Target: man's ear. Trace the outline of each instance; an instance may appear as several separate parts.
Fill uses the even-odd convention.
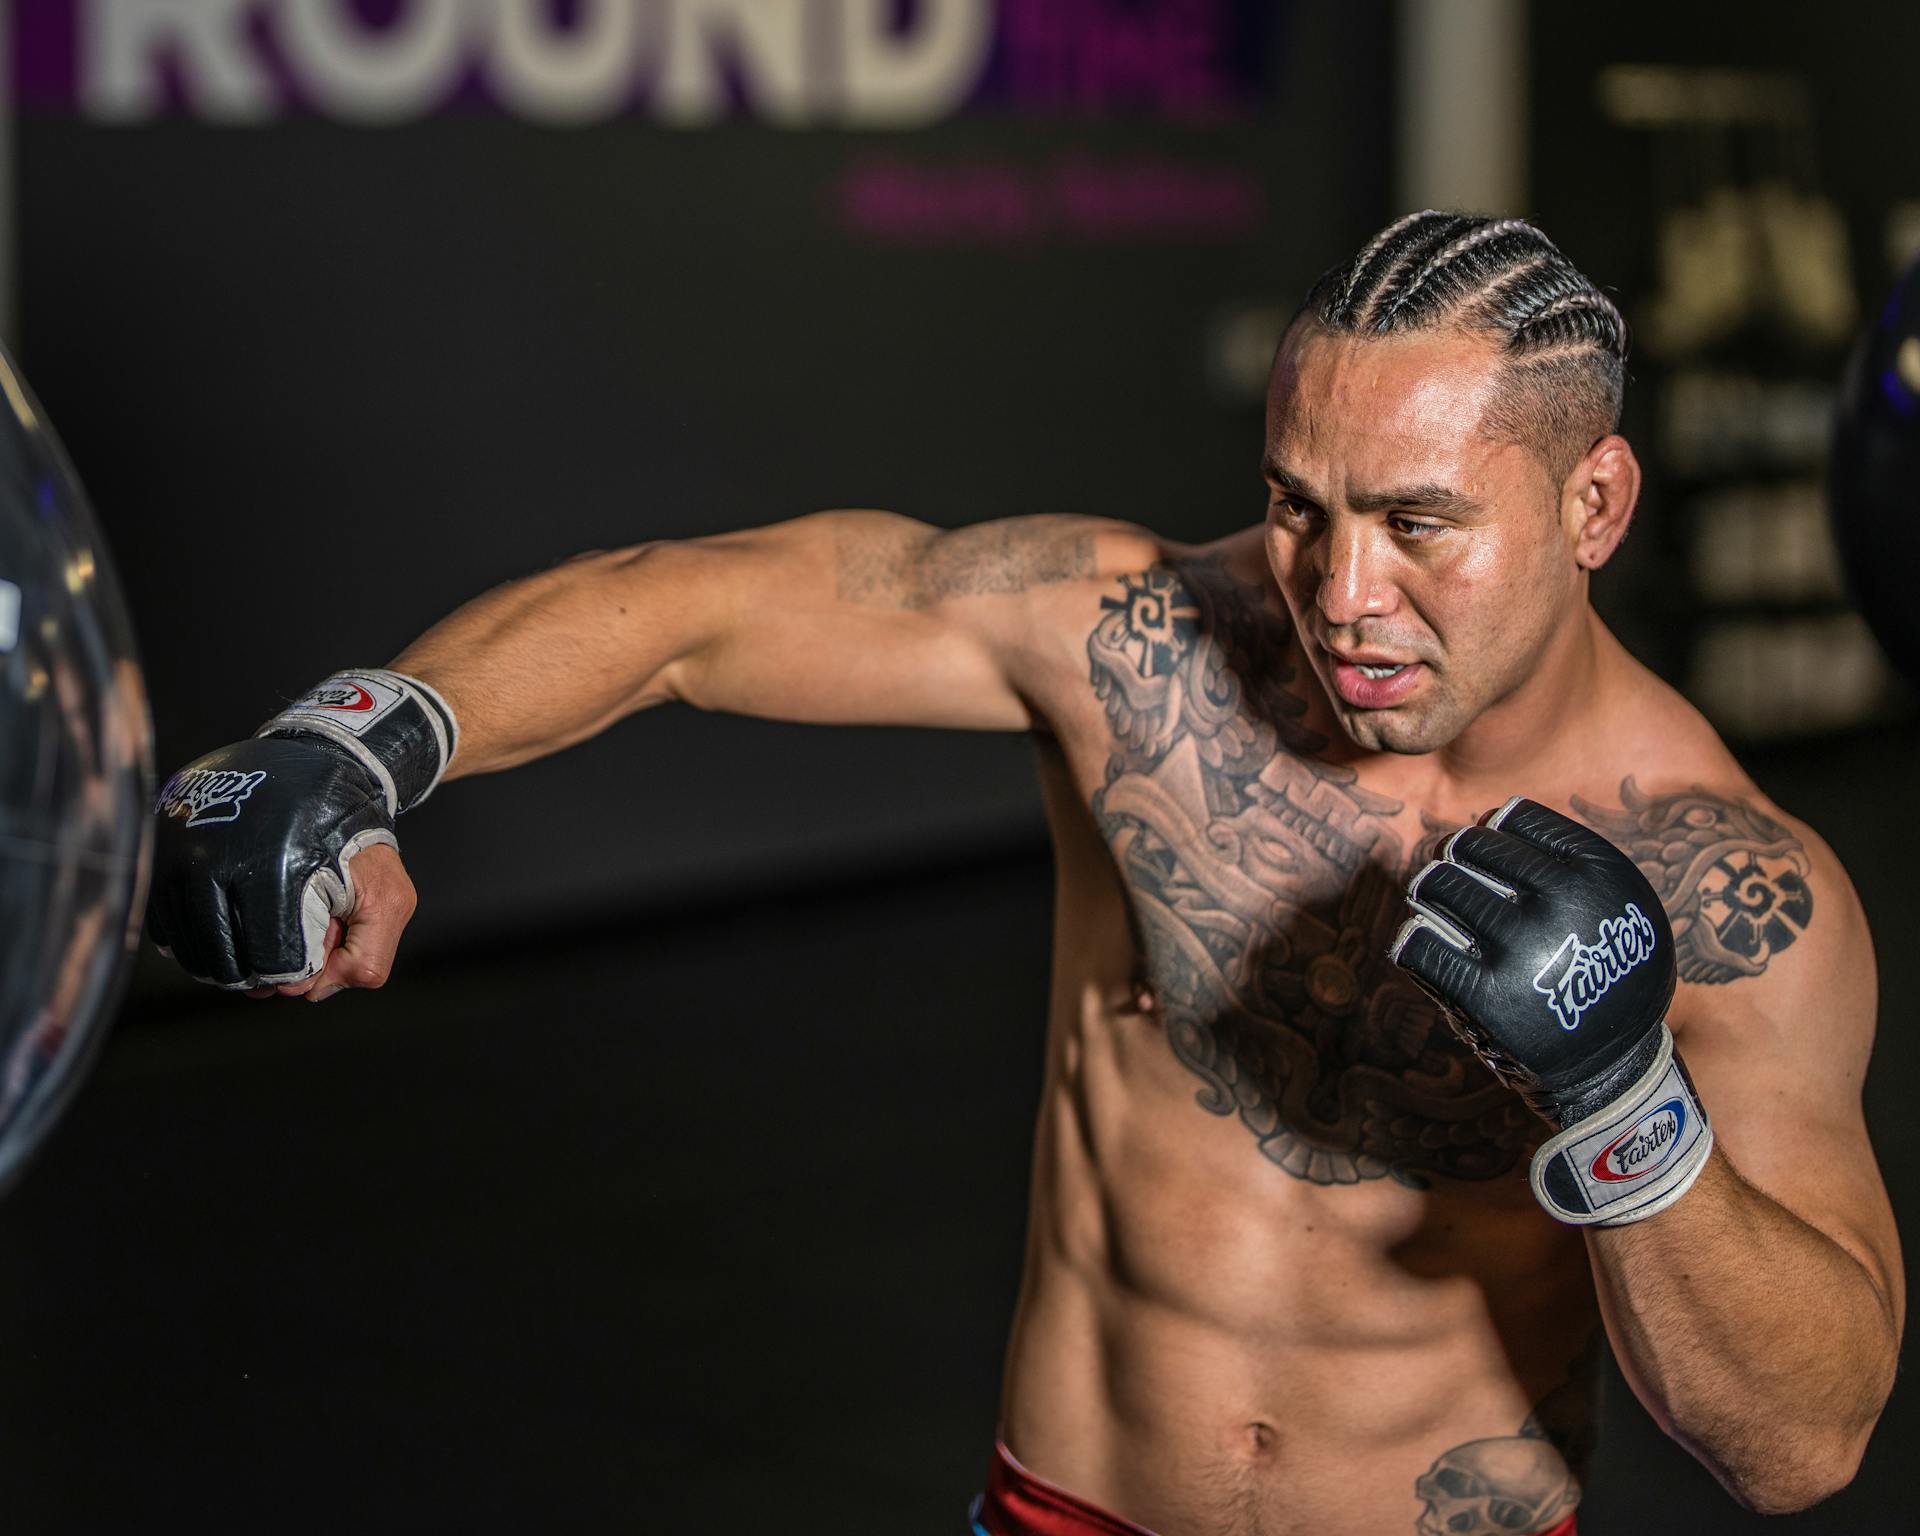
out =
[[[1596,442],[1563,481],[1561,507],[1563,527],[1571,541],[1575,560],[1583,568],[1596,571],[1606,563],[1628,531],[1642,482],[1642,471],[1630,445],[1623,437],[1612,433]]]

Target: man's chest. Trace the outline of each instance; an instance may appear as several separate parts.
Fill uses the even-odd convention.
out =
[[[1087,637],[1087,695],[1065,744],[1064,769],[1122,892],[1142,968],[1174,1055],[1198,1080],[1199,1107],[1243,1122],[1259,1153],[1290,1175],[1328,1185],[1388,1177],[1421,1187],[1431,1175],[1483,1180],[1515,1169],[1538,1122],[1458,1041],[1423,995],[1387,961],[1407,878],[1453,829],[1366,785],[1355,771],[1314,756],[1326,743],[1302,723],[1306,709],[1283,623],[1219,573],[1190,568],[1126,579]]]
[[[1263,1155],[1294,1176],[1335,1184],[1387,1176],[1418,1185],[1432,1174],[1469,1179],[1495,1177],[1517,1166],[1536,1121],[1453,1034],[1428,1000],[1385,958],[1406,911],[1402,894],[1408,874],[1429,856],[1448,829],[1408,829],[1401,809],[1378,803],[1356,784],[1322,778],[1298,760],[1277,758],[1250,783],[1223,787],[1177,750],[1163,772],[1124,769],[1091,795],[1088,806],[1124,892],[1144,975],[1174,1054],[1201,1079],[1200,1105],[1243,1120]]]
[[[1265,1156],[1295,1176],[1333,1184],[1388,1176],[1419,1186],[1431,1175],[1488,1179],[1516,1168],[1540,1124],[1458,1041],[1423,996],[1384,957],[1406,912],[1400,891],[1459,821],[1386,791],[1386,780],[1327,759],[1332,742],[1313,725],[1315,688],[1270,593],[1209,558],[1116,578],[1077,634],[1048,715],[1059,724],[1065,799],[1120,885],[1144,976],[1157,998],[1174,1056],[1201,1080],[1200,1106],[1242,1120]],[[1575,783],[1516,782],[1511,788],[1571,812],[1623,848],[1653,883],[1673,926],[1682,991],[1758,975],[1812,920],[1808,854],[1789,829],[1747,799],[1715,792],[1691,777],[1715,766],[1677,758],[1631,764],[1664,790],[1647,791],[1596,742]]]

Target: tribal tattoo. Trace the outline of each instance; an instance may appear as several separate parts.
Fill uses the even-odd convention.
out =
[[[1088,639],[1092,687],[1106,709],[1111,755],[1091,809],[1127,883],[1146,968],[1173,1052],[1203,1083],[1195,1099],[1209,1113],[1239,1118],[1265,1156],[1293,1177],[1328,1185],[1387,1177],[1423,1189],[1433,1176],[1488,1180],[1516,1168],[1540,1133],[1537,1118],[1482,1065],[1384,954],[1404,914],[1403,884],[1453,829],[1430,820],[1409,849],[1393,826],[1402,804],[1360,786],[1353,770],[1318,760],[1329,742],[1309,728],[1286,618],[1267,610],[1261,589],[1234,579],[1215,558],[1125,575]],[[1750,805],[1694,791],[1649,798],[1628,778],[1620,810],[1574,802],[1580,814],[1629,851],[1662,894],[1674,923],[1683,980],[1723,982],[1756,974],[1805,927],[1812,911],[1802,846]]]
[[[1094,536],[1090,530],[1074,534],[1067,530],[1081,519],[1025,517],[1001,520],[940,532],[923,530],[904,538],[896,527],[869,526],[854,522],[837,530],[835,541],[837,595],[854,602],[925,608],[956,597],[1019,593],[1037,585],[1088,577],[1094,572]]]
[[[1265,610],[1260,594],[1209,559],[1125,577],[1088,640],[1093,686],[1106,709],[1113,750],[1091,809],[1127,881],[1159,1010],[1175,1055],[1204,1083],[1196,1099],[1210,1113],[1237,1116],[1269,1159],[1295,1177],[1326,1185],[1389,1177],[1421,1189],[1430,1174],[1489,1179],[1515,1167],[1534,1129],[1532,1116],[1459,1042],[1426,999],[1384,956],[1402,914],[1401,885],[1448,829],[1436,827],[1409,852],[1391,826],[1401,804],[1360,786],[1353,771],[1316,760],[1328,742],[1305,727],[1286,621]]]
[[[1746,802],[1717,797],[1697,785],[1678,795],[1646,796],[1629,776],[1622,786],[1623,809],[1610,809],[1573,798],[1575,812],[1630,855],[1662,897],[1673,927],[1680,979],[1688,983],[1723,984],[1762,973],[1773,955],[1791,946],[1812,921],[1813,903],[1806,849],[1787,829]]]

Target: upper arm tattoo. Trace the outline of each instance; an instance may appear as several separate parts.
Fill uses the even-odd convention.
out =
[[[1773,956],[1792,945],[1813,919],[1813,901],[1806,850],[1789,830],[1745,801],[1716,796],[1698,785],[1679,793],[1649,797],[1630,775],[1621,785],[1623,808],[1613,809],[1573,798],[1574,810],[1629,854],[1662,898],[1672,924],[1680,978],[1685,982],[1719,984],[1761,974]]]
[[[1057,519],[1019,518],[989,522],[944,532],[930,532],[907,543],[874,530],[846,529],[835,534],[837,596],[852,602],[923,609],[960,596],[1019,593],[1031,587],[1089,576],[1095,572],[1093,532],[1069,532]]]

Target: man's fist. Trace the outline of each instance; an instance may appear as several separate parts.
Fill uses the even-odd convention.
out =
[[[199,980],[260,995],[274,990],[321,999],[344,987],[380,985],[390,968],[399,933],[413,911],[413,889],[397,858],[394,818],[429,794],[452,755],[457,730],[443,701],[422,683],[388,672],[372,670],[333,676],[265,725],[257,736],[201,757],[168,780],[159,797],[149,923],[154,941]],[[368,849],[395,849],[370,861],[365,891],[353,867]]]
[[[304,980],[251,989],[247,995],[261,999],[277,994],[320,1002],[346,989],[374,989],[383,986],[392,974],[400,939],[417,906],[417,894],[395,847],[377,843],[367,847],[351,861],[351,909],[345,918],[333,916],[323,940],[323,968]]]
[[[1711,1148],[1711,1132],[1673,1048],[1665,1017],[1677,983],[1672,935],[1658,896],[1629,858],[1596,832],[1537,803],[1516,797],[1481,824],[1462,829],[1409,884],[1410,916],[1389,953],[1435,1000],[1452,1026],[1493,1070],[1559,1131],[1533,1160],[1534,1191],[1551,1213],[1570,1222],[1619,1224],[1662,1210],[1689,1187]]]

